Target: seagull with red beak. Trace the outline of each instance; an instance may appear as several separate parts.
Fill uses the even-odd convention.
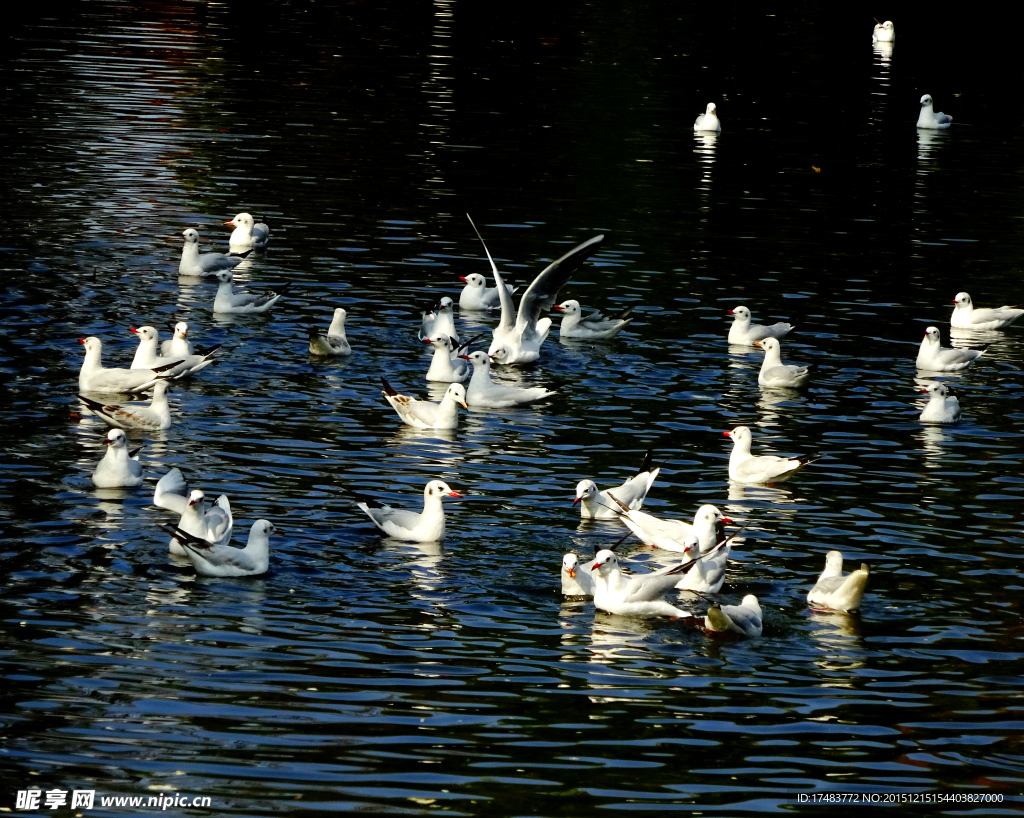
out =
[[[752,433],[747,426],[739,426],[730,431],[723,432],[724,436],[731,438],[734,444],[729,463],[729,479],[735,482],[749,484],[770,484],[783,482],[811,462],[820,459],[821,455],[816,453],[790,458],[768,455],[756,456],[751,453]]]
[[[617,519],[620,515],[620,511],[615,501],[608,497],[608,492],[613,492],[617,498],[631,509],[640,509],[654,481],[660,472],[660,467],[655,468],[652,463],[650,450],[648,450],[641,466],[635,475],[616,488],[601,492],[593,480],[587,479],[579,482],[576,488],[576,497],[573,504],[580,503],[581,519]]]
[[[445,518],[442,503],[444,497],[462,498],[461,494],[451,489],[443,480],[433,480],[426,484],[423,494],[424,498],[423,511],[419,513],[411,511],[393,508],[347,489],[346,491],[356,497],[358,506],[384,534],[395,539],[411,542],[442,542],[446,535]]]
[[[693,525],[677,519],[660,519],[644,512],[630,509],[615,496],[614,492],[609,492],[609,496],[621,509],[620,519],[644,544],[673,551],[685,552],[687,537],[691,534],[697,535],[701,553],[706,553],[712,550],[720,540],[718,529],[720,524],[732,523],[731,519],[723,516],[714,505],[706,504],[700,507],[695,515]]]
[[[618,559],[613,551],[605,549],[597,553],[591,570],[595,585],[594,597],[595,607],[613,614],[641,616],[666,616],[678,618],[689,618],[691,614],[673,606],[663,599],[664,594],[674,587],[685,567],[683,563],[646,574],[625,575],[619,566]]]

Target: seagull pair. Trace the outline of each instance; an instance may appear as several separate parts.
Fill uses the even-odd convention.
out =
[[[220,348],[219,344],[194,354],[164,356],[159,345],[159,331],[150,326],[144,326],[137,329],[133,327],[128,330],[137,336],[139,344],[131,366],[132,369],[155,369],[172,363],[174,367],[167,372],[176,379],[190,376],[213,363],[213,353]]]
[[[150,389],[158,382],[172,377],[172,371],[184,361],[177,360],[165,365],[143,369],[104,368],[102,364],[102,342],[96,337],[78,339],[85,349],[85,356],[79,374],[79,392],[136,393]]]
[[[265,573],[269,567],[269,540],[271,535],[281,533],[270,521],[262,519],[256,521],[250,529],[247,545],[243,548],[232,547],[225,542],[215,543],[182,530],[180,526],[174,530],[166,529],[172,535],[172,542],[176,543],[190,560],[199,575],[211,577],[232,577],[253,576]]]
[[[225,545],[230,542],[233,525],[233,518],[228,498],[222,494],[210,508],[206,509],[204,492],[198,489],[189,491],[188,485],[179,469],[175,468],[162,477],[156,485],[153,502],[156,506],[180,514],[177,529],[216,545]],[[169,544],[171,554],[186,555],[186,549],[173,537]]]

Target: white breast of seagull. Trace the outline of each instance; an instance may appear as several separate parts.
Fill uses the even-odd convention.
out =
[[[721,127],[720,122],[717,116],[717,108],[715,103],[708,103],[705,113],[698,115],[694,124],[694,131],[721,131]]]
[[[728,340],[730,344],[753,346],[758,342],[769,337],[782,338],[794,328],[790,323],[780,322],[773,325],[761,325],[753,324],[750,310],[744,306],[739,306],[729,312],[735,317],[729,331]]]
[[[102,364],[102,343],[97,337],[80,339],[86,352],[79,375],[79,392],[134,393],[144,391],[161,379],[162,373],[149,369],[138,369],[104,368]]]
[[[1006,305],[998,308],[974,308],[970,295],[961,291],[954,299],[955,306],[951,319],[951,326],[960,329],[969,329],[981,331],[987,331],[1005,328],[1015,322],[1024,312],[1024,308]]]
[[[129,453],[124,432],[119,429],[112,429],[105,438],[106,451],[92,474],[93,483],[99,488],[136,487],[143,483],[142,468],[137,457],[132,457]]]
[[[949,128],[952,122],[952,117],[942,112],[935,112],[933,106],[933,101],[930,95],[926,94],[921,97],[921,108],[917,125],[918,128],[937,130]]]
[[[819,605],[842,611],[852,611],[859,608],[869,578],[869,570],[867,564],[862,564],[860,569],[849,574],[843,574],[843,554],[838,551],[830,551],[826,557],[826,565],[818,580],[807,596],[808,604]]]
[[[690,617],[688,613],[671,605],[663,599],[665,593],[672,588],[678,580],[682,564],[668,567],[647,574],[627,576],[622,574],[616,555],[608,550],[602,550],[596,555],[592,568],[592,574],[595,581],[594,601],[596,607],[614,614],[646,616],[669,616],[681,618]]]
[[[957,397],[948,395],[948,386],[940,383],[933,382],[924,387],[921,391],[929,394],[929,399],[920,416],[921,423],[955,423],[960,419],[961,411]]]

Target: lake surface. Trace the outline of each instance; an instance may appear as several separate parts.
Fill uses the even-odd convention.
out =
[[[0,64],[4,93],[0,103],[4,410],[0,434],[2,806],[13,807],[17,789],[93,789],[99,795],[209,795],[213,814],[266,815],[305,811],[572,816],[603,810],[745,813],[800,809],[801,793],[1002,795],[1002,804],[931,803],[929,812],[993,814],[1021,810],[1024,722],[1022,328],[994,334],[982,360],[952,376],[965,416],[956,427],[922,427],[915,356],[925,326],[938,325],[947,344],[953,295],[966,289],[979,307],[1021,302],[1023,140],[1019,113],[989,78],[1019,79],[1007,23],[982,47],[934,53],[942,21],[897,20],[893,53],[873,52],[866,20],[803,3],[778,16],[660,3],[481,6],[439,1],[428,4],[81,4],[13,25]],[[466,413],[454,435],[406,429],[380,397],[381,374],[403,392],[440,398],[444,386],[423,381],[429,357],[416,339],[420,305],[460,290],[459,276],[489,271],[464,213],[471,212],[502,269],[525,281],[574,244],[605,231],[609,241],[561,293],[595,309],[636,307],[636,320],[618,340],[602,344],[546,342],[539,366],[502,373],[511,382],[569,381],[562,397],[529,409]],[[584,476],[610,488],[632,473],[649,447],[665,465],[645,509],[687,519],[707,501],[747,527],[719,601],[757,594],[766,615],[762,638],[713,641],[685,622],[611,616],[559,595],[558,566],[566,550],[588,556],[623,536],[619,523],[581,523],[571,499]],[[197,344],[221,343],[220,363],[173,389],[171,429],[133,437],[148,476],[143,489],[97,491],[89,480],[106,430],[94,417],[74,418],[82,336],[100,336],[108,365],[128,365],[136,344],[127,327],[188,321]],[[154,480],[174,466],[210,495],[230,496],[239,540],[260,517],[281,527],[265,577],[206,580],[166,551],[170,514],[151,505]],[[235,272],[248,287],[294,285],[269,317],[212,316],[213,285],[176,276],[183,228],[199,229],[203,249],[227,250],[225,221],[245,210],[271,225],[271,246]],[[466,496],[447,503],[449,539],[434,548],[382,540],[341,487],[414,507],[434,477]],[[784,357],[821,365],[809,388],[793,394],[759,390],[760,353],[727,346],[728,309],[743,302],[759,320],[795,323]],[[751,426],[756,452],[825,456],[777,488],[730,486],[724,429]],[[872,570],[859,614],[813,612],[804,600],[831,548]],[[306,325],[327,325],[335,305],[347,308],[352,357],[324,363],[308,356]],[[955,118],[948,133],[916,132],[921,93]],[[672,560],[631,540],[619,552],[637,572]],[[694,136],[692,119],[716,100],[722,135]],[[460,314],[459,333],[486,331],[493,319]]]

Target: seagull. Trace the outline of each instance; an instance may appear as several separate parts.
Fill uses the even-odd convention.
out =
[[[971,298],[966,292],[959,292],[954,299],[955,308],[951,318],[951,324],[953,328],[983,331],[1003,329],[1017,320],[1024,312],[1024,306],[1011,306],[1005,305],[998,308],[974,308]]]
[[[269,237],[269,227],[264,223],[254,223],[253,217],[247,213],[241,213],[223,224],[236,227],[229,239],[229,244],[232,248],[236,248],[244,250],[259,249],[265,248]]]
[[[930,395],[929,400],[920,416],[920,421],[924,423],[954,423],[960,421],[961,411],[958,399],[944,383],[932,382],[919,391]]]
[[[422,513],[396,509],[350,491],[358,500],[357,505],[369,516],[374,525],[390,537],[401,540],[415,542],[443,542],[446,533],[442,499],[446,496],[459,498],[463,496],[452,489],[443,481],[433,480],[426,484],[424,491],[424,507]]]
[[[111,428],[152,431],[168,429],[171,424],[171,416],[165,392],[169,391],[165,381],[157,381],[153,386],[153,394],[150,406],[134,406],[105,405],[82,395],[78,396],[81,402]]]
[[[720,605],[716,604],[711,606],[705,618],[705,628],[712,632],[734,632],[748,637],[761,636],[763,627],[761,609],[755,595],[747,594],[739,606]]]
[[[683,553],[690,557],[690,562],[682,564],[685,575],[674,584],[676,589],[702,593],[717,594],[724,583],[727,563],[731,552],[731,544],[734,537],[725,540],[720,543],[706,555],[701,555],[698,536],[691,532],[683,541]]]
[[[95,487],[102,488],[136,487],[143,484],[142,469],[137,456],[142,447],[131,450],[127,449],[126,434],[120,429],[114,428],[109,431],[105,439],[107,450],[91,475]]]
[[[423,339],[423,343],[431,345],[434,351],[425,379],[429,381],[452,383],[465,381],[470,375],[470,365],[464,362],[457,357],[453,360],[452,353],[456,350],[453,339],[444,334],[439,334],[432,337]]]
[[[351,354],[351,347],[347,339],[345,328],[345,322],[347,314],[345,308],[337,307],[334,312],[333,318],[326,336],[320,335],[318,330],[312,325],[308,328],[309,348],[310,354],[322,357],[331,357],[346,356]]]
[[[561,591],[564,596],[594,596],[595,590],[595,581],[592,574],[593,566],[588,563],[580,563],[576,555],[572,553],[568,553],[563,556],[561,572]]]
[[[952,117],[944,113],[940,112],[936,113],[933,107],[933,100],[930,95],[926,94],[921,97],[920,102],[922,106],[917,124],[917,128],[930,129],[948,129],[952,122]]]
[[[740,305],[728,312],[735,317],[729,331],[728,340],[730,344],[753,346],[758,342],[769,337],[782,338],[794,329],[792,324],[781,322],[771,325],[755,325],[751,323],[751,313],[748,307]]]
[[[701,131],[708,131],[721,132],[721,125],[717,115],[716,103],[708,103],[705,114],[699,114],[695,121],[693,130],[696,132]]]
[[[458,425],[458,405],[468,410],[465,398],[467,392],[461,383],[452,383],[448,388],[440,404],[427,400],[420,400],[399,394],[382,376],[383,396],[405,424],[415,428],[426,429],[455,429]]]
[[[232,287],[233,275],[230,271],[219,271],[214,276],[220,281],[213,307],[213,313],[228,314],[263,313],[269,310],[274,304],[291,286],[290,282],[285,284],[277,292],[269,290],[259,294],[254,294],[242,292],[234,292]]]
[[[894,24],[890,21],[885,21],[884,23],[878,22],[873,30],[872,43],[890,43],[894,42],[895,38]]]
[[[474,273],[467,276],[458,277],[466,285],[461,292],[459,302],[460,309],[471,310],[486,310],[500,308],[500,296],[497,288],[486,288],[486,277],[480,274]],[[518,288],[512,286],[510,282],[506,282],[505,286],[511,296]]]
[[[490,375],[490,359],[488,355],[479,350],[469,355],[460,356],[473,364],[473,373],[466,394],[467,403],[480,408],[505,408],[532,403],[556,394],[557,388],[538,387],[524,388],[497,384],[492,381]]]
[[[242,253],[213,253],[199,254],[199,235],[196,230],[189,228],[182,232],[184,243],[182,255],[179,265],[179,275],[200,277],[210,275],[220,270],[230,270],[240,264],[250,251]]]
[[[164,341],[161,344],[160,354],[165,357],[172,356],[182,357],[195,354],[193,343],[187,340],[188,326],[186,322],[179,322],[174,325],[174,330],[172,338]]]
[[[216,545],[229,544],[233,527],[233,519],[228,498],[222,494],[209,509],[205,509],[205,495],[200,489],[189,492],[188,486],[179,469],[174,468],[161,478],[156,485],[153,502],[156,506],[180,514],[177,528],[189,534],[206,540]],[[171,554],[185,555],[185,549],[173,538],[168,545]]]
[[[422,311],[422,324],[417,338],[422,341],[439,334],[447,335],[455,341],[460,340],[455,328],[453,312],[454,301],[446,296],[441,298],[440,303],[432,305],[429,309]]]
[[[781,345],[777,338],[770,337],[754,343],[765,351],[765,356],[758,377],[759,386],[773,388],[794,388],[805,385],[810,378],[812,371],[818,364],[812,364],[807,366],[783,365],[781,361]]]
[[[186,532],[178,528],[170,532],[172,536],[193,564],[198,575],[213,577],[237,577],[264,574],[269,569],[269,536],[280,532],[270,521],[262,519],[256,521],[251,527],[246,548],[237,548],[224,543],[216,544]]]
[[[857,610],[865,591],[869,575],[869,565],[862,563],[860,569],[845,575],[843,573],[843,556],[840,551],[834,550],[827,553],[825,568],[820,575],[818,580],[807,596],[807,600],[810,605],[818,605],[845,612]]]
[[[612,519],[620,516],[616,501],[608,497],[608,492],[614,491],[615,497],[631,509],[640,509],[654,481],[660,472],[660,467],[653,468],[650,449],[648,450],[640,467],[634,476],[625,481],[622,485],[607,491],[600,491],[593,480],[587,479],[579,482],[576,487],[576,496],[573,504],[580,503],[581,519]]]
[[[164,357],[158,354],[159,334],[155,327],[146,326],[139,328],[129,328],[129,331],[138,336],[139,344],[131,366],[132,369],[155,369],[175,362],[175,356]],[[177,358],[177,366],[167,371],[176,379],[189,376],[214,363],[213,354],[220,347],[220,343],[208,349],[202,350],[198,353]]]
[[[617,314],[606,317],[598,310],[583,319],[579,301],[568,300],[552,308],[565,314],[560,327],[560,338],[588,340],[600,340],[611,339],[624,329],[632,320],[629,316],[633,309],[632,305]]]
[[[756,456],[751,454],[752,432],[747,426],[739,426],[730,431],[724,431],[723,435],[731,438],[734,444],[729,463],[729,479],[739,483],[758,484],[783,482],[809,463],[819,459],[822,455],[815,453],[789,458],[770,455]]]
[[[724,517],[715,506],[708,504],[701,506],[696,513],[692,525],[683,521],[674,519],[660,519],[641,511],[630,509],[613,494],[608,492],[609,498],[615,501],[622,510],[620,519],[644,544],[678,552],[684,551],[686,537],[693,532],[698,538],[702,553],[707,553],[718,544],[718,523],[732,523],[731,518]]]
[[[602,245],[605,239],[604,235],[598,235],[577,246],[547,266],[532,282],[521,299],[519,309],[516,313],[511,297],[482,237],[470,218],[470,222],[484,248],[490,262],[499,294],[501,309],[500,323],[493,331],[493,341],[488,352],[498,362],[503,364],[526,363],[538,360],[540,348],[549,333],[552,323],[550,318],[540,315],[553,307],[559,291],[568,281],[577,268]]]
[[[960,371],[965,369],[984,353],[989,345],[967,348],[942,348],[940,333],[936,327],[930,326],[925,330],[925,334],[920,346],[915,366],[920,370],[940,372],[947,371]]]
[[[102,342],[97,337],[89,337],[78,340],[85,348],[85,357],[79,375],[79,392],[132,393],[146,391],[159,381],[171,377],[170,372],[183,361],[176,361],[164,366],[159,366],[154,369],[138,369],[104,368],[102,364]]]
[[[692,615],[675,607],[662,599],[663,595],[675,585],[684,566],[680,564],[645,574],[628,576],[622,573],[616,555],[610,549],[597,552],[591,571],[595,583],[594,596],[595,606],[610,613],[624,615],[651,616],[668,616],[686,619]]]

